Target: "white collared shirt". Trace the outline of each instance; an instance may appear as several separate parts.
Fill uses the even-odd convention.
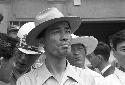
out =
[[[32,71],[26,74],[25,74],[18,79],[17,81],[17,85],[95,85],[95,81],[93,77],[81,68],[79,68],[72,66],[68,63],[68,64],[65,71],[61,81],[59,82],[57,82],[57,81],[53,76],[48,70],[46,67],[45,62],[43,65],[35,70]]]
[[[111,64],[107,66],[101,71],[102,75],[111,65]]]
[[[88,67],[85,67],[85,70],[89,73],[94,77],[96,85],[102,85],[102,81],[104,81],[104,77],[101,74],[97,73],[97,72],[90,69]],[[104,82],[103,83],[104,83]]]
[[[115,69],[114,73],[104,78],[106,79],[103,81],[105,81],[105,85],[125,85],[125,73],[120,70],[116,68]]]

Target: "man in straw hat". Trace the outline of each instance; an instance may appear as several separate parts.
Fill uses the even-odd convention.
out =
[[[71,44],[72,44],[71,47],[71,56],[67,56],[67,58],[70,64],[77,67],[81,68],[92,75],[94,77],[96,85],[100,85],[101,84],[103,79],[104,79],[103,76],[102,76],[98,73],[94,71],[93,71],[90,69],[85,65],[85,63],[86,59],[87,61],[86,56],[92,53],[95,49],[98,43],[98,40],[95,38],[91,36],[80,36],[82,37],[77,36],[75,37],[73,37]]]
[[[91,54],[95,49],[98,43],[98,40],[95,38],[91,36],[90,37],[88,36],[83,36],[81,37],[77,36],[71,39],[73,40],[71,42],[72,46],[71,44],[72,57],[67,56],[69,57],[67,57],[69,62],[70,62],[71,65],[76,66],[82,68],[86,68],[84,67],[85,65],[85,61],[86,55]]]
[[[76,67],[72,66],[67,62],[66,57],[70,52],[71,40],[71,33],[75,32],[75,30],[77,30],[81,23],[81,19],[78,17],[65,17],[57,8],[53,7],[43,11],[38,15],[36,16],[36,20],[35,25],[37,26],[28,33],[26,40],[27,44],[35,46],[39,46],[41,43],[45,50],[45,52],[46,58],[42,66],[24,75],[17,80],[17,85],[72,85],[93,85],[94,83],[94,79],[88,74],[81,69]]]

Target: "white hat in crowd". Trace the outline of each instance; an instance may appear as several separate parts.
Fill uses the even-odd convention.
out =
[[[27,45],[26,41],[26,37],[29,32],[30,30],[31,32],[31,29],[35,28],[35,26],[34,22],[29,22],[25,24],[19,29],[19,30],[17,34],[18,38],[19,36],[20,42],[18,49],[22,52],[26,54],[40,54],[41,53],[38,48],[38,47]]]
[[[84,36],[80,37],[78,36],[72,35],[73,37],[71,43],[72,44],[78,44],[78,43],[82,44],[86,47],[87,55],[92,53],[95,49],[97,47],[98,41],[97,39],[92,36]]]

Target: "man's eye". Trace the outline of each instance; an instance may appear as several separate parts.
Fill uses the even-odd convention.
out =
[[[123,49],[119,50],[125,52],[125,48]]]

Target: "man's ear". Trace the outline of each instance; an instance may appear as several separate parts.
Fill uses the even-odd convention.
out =
[[[116,56],[116,51],[113,47],[112,49],[113,53],[113,56]]]

